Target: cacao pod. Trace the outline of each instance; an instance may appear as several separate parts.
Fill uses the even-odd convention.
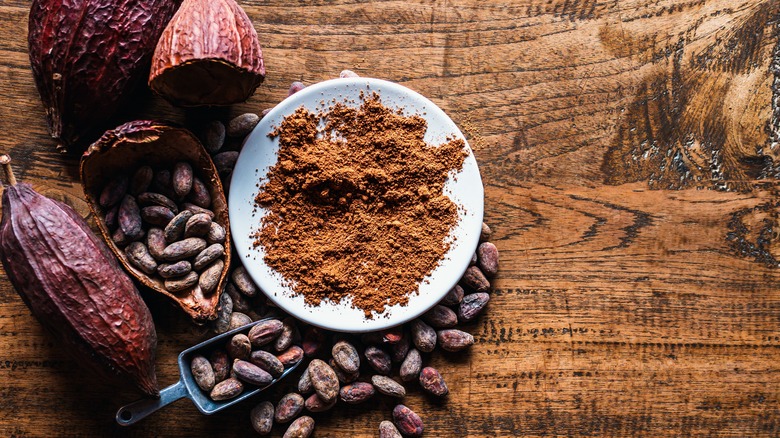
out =
[[[149,80],[151,89],[175,105],[185,106],[228,105],[245,101],[251,96],[264,79],[265,71],[261,50],[256,31],[243,9],[233,0],[184,0],[160,38],[154,53]]]
[[[106,246],[90,229],[86,222],[69,206],[41,195],[24,183],[16,184],[11,176],[11,185],[5,188],[2,198],[3,215],[0,224],[0,259],[12,284],[32,313],[59,343],[63,345],[78,363],[118,384],[131,384],[143,393],[155,396],[159,395],[155,370],[156,332],[151,315],[130,278],[124,273]],[[4,166],[10,166],[6,158]]]
[[[153,121],[132,121],[106,132],[101,138],[90,146],[81,158],[80,175],[86,198],[95,217],[100,232],[106,242],[128,272],[144,285],[170,298],[198,324],[217,318],[217,309],[220,295],[223,291],[230,263],[231,245],[227,203],[217,171],[209,155],[194,135],[185,129]],[[166,290],[163,277],[149,275],[130,263],[125,252],[114,243],[108,226],[105,221],[105,211],[101,210],[99,196],[103,187],[111,180],[128,170],[148,165],[152,167],[172,168],[174,163],[184,161],[191,163],[194,173],[206,186],[210,193],[215,221],[227,231],[224,246],[224,265],[214,293],[205,294],[197,283],[174,293]]]
[[[33,0],[28,25],[28,44],[30,61],[37,88],[44,106],[51,136],[59,142],[58,148],[62,151],[102,125],[116,112],[123,100],[138,82],[147,74],[151,57],[160,35],[179,5],[180,0]]]

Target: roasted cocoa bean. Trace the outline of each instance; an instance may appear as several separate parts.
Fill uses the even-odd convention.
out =
[[[260,322],[251,328],[248,335],[251,342],[254,347],[261,347],[273,341],[281,332],[283,328],[283,323],[275,319]]]
[[[185,225],[184,238],[194,237],[203,237],[207,236],[212,221],[208,215],[204,213],[198,213],[189,218]]]
[[[277,378],[283,373],[285,368],[281,361],[276,356],[269,352],[262,350],[253,350],[250,355],[249,361],[260,368],[269,373],[272,377]]]
[[[302,412],[305,401],[301,395],[296,393],[288,393],[280,399],[276,406],[274,418],[277,423],[285,423],[289,422],[298,416]]]
[[[171,172],[166,169],[162,169],[155,172],[152,183],[152,191],[162,194],[167,197],[171,199],[175,198],[175,194],[173,190]]]
[[[411,331],[412,341],[416,348],[422,352],[431,352],[435,348],[437,340],[436,331],[420,319],[417,319],[411,322]]]
[[[166,244],[163,230],[159,228],[150,228],[147,233],[146,242],[147,247],[149,252],[156,260],[161,261]]]
[[[137,196],[142,193],[147,191],[151,184],[154,174],[153,169],[147,165],[146,166],[142,166],[135,171],[130,181],[128,190],[131,195]]]
[[[193,177],[191,190],[186,199],[192,203],[198,206],[205,208],[209,208],[211,205],[212,199],[209,191],[205,184],[199,178]]]
[[[304,402],[304,406],[308,411],[316,413],[319,412],[323,412],[328,410],[335,406],[337,402],[336,398],[328,404],[320,398],[315,392],[309,396]]]
[[[335,372],[328,364],[318,359],[313,359],[308,366],[308,370],[312,385],[317,393],[324,402],[329,403],[333,401],[337,397],[339,390],[339,382]]]
[[[166,247],[163,253],[163,260],[168,261],[176,261],[188,258],[193,257],[205,249],[207,245],[204,239],[196,237],[191,237],[180,241],[172,243]]]
[[[264,386],[272,382],[273,378],[269,373],[257,366],[247,361],[239,359],[234,359],[232,366],[232,373],[240,380],[251,385]],[[301,404],[304,402],[301,399]]]
[[[268,401],[263,401],[254,407],[250,412],[250,420],[253,428],[259,435],[267,435],[271,433],[273,425],[274,411],[274,407],[272,403]]]
[[[249,360],[252,351],[252,347],[248,337],[244,334],[240,333],[231,337],[226,346],[226,350],[229,356],[233,359]]]
[[[203,131],[202,136],[203,145],[207,152],[212,155],[217,153],[224,145],[226,133],[225,125],[219,121],[212,121],[207,123]]]
[[[112,231],[115,230],[118,225],[117,220],[119,205],[116,205],[112,207],[105,213],[104,222],[107,228]]]
[[[233,309],[238,312],[247,313],[252,310],[252,306],[245,296],[239,292],[232,284],[233,283],[228,283],[225,289],[225,293],[229,294],[233,302]]]
[[[134,241],[143,237],[144,233],[142,226],[142,221],[140,213],[140,209],[136,202],[134,197],[130,195],[125,195],[121,203],[118,214],[118,221],[120,228],[128,239]]]
[[[230,324],[230,318],[233,311],[233,301],[229,294],[223,293],[220,297],[217,317],[212,325],[213,331],[217,334],[219,334],[227,332]]]
[[[490,300],[489,294],[485,293],[474,293],[465,296],[463,300],[458,307],[458,318],[460,322],[469,322],[475,319],[482,311]]]
[[[474,339],[472,335],[463,331],[455,329],[448,329],[446,330],[442,330],[437,333],[438,337],[439,346],[446,351],[453,352],[460,351],[474,344]]]
[[[112,240],[118,247],[123,247],[130,243],[131,241],[129,237],[125,235],[121,228],[122,227],[118,227],[112,235]]]
[[[250,133],[260,121],[260,117],[256,114],[252,113],[245,113],[236,117],[229,121],[226,127],[226,132],[229,137],[244,137]]]
[[[324,344],[325,338],[324,333],[316,327],[308,326],[304,332],[302,344],[302,347],[307,357],[312,357],[317,355]]]
[[[314,391],[308,371],[308,367],[305,368],[298,381],[297,389],[298,387],[298,392],[304,395],[310,394]]]
[[[291,424],[284,434],[282,438],[306,438],[310,437],[313,432],[315,427],[315,423],[313,418],[308,416],[302,416],[291,423]]]
[[[389,374],[392,368],[392,363],[390,355],[383,350],[374,346],[368,346],[365,350],[364,354],[367,362],[372,369],[381,374]]]
[[[295,82],[292,82],[288,90],[288,96],[290,96],[301,90],[305,88],[305,85],[301,82],[297,81],[293,81]]]
[[[170,292],[178,292],[190,288],[194,286],[198,283],[198,276],[195,272],[191,272],[183,277],[178,278],[166,279],[164,282],[164,287]]]
[[[190,366],[193,377],[196,383],[203,391],[210,392],[213,388],[216,382],[214,372],[210,362],[205,357],[198,355],[191,360],[191,366]]]
[[[393,363],[398,363],[402,362],[405,358],[409,350],[411,345],[410,336],[407,334],[405,334],[400,341],[396,343],[391,345],[390,350],[391,359]]]
[[[183,198],[190,192],[193,182],[193,170],[191,165],[186,162],[177,162],[174,166],[172,173],[172,185],[174,192],[179,199]]]
[[[128,186],[128,178],[123,175],[109,181],[103,189],[99,197],[99,205],[104,208],[108,208],[118,204],[122,201],[127,192]]]
[[[466,271],[461,280],[461,283],[465,286],[474,290],[478,292],[485,292],[489,291],[490,287],[490,283],[479,268],[480,267],[474,266],[470,266]]]
[[[356,382],[342,387],[339,391],[339,398],[344,402],[350,404],[357,404],[365,402],[375,394],[375,390],[372,384],[364,382]]]
[[[382,338],[382,342],[388,344],[392,345],[400,342],[404,335],[402,326],[398,326],[381,331]]]
[[[342,385],[345,384],[351,383],[357,380],[359,376],[359,372],[357,371],[352,373],[348,373],[341,369],[335,362],[331,357],[328,362],[328,363],[336,374],[338,380]]]
[[[478,257],[476,252],[472,254],[469,264],[469,266],[473,266],[477,265],[478,261]]]
[[[192,267],[190,262],[184,260],[171,264],[161,264],[157,267],[157,271],[160,276],[166,279],[173,278],[181,277],[187,275],[192,271]]]
[[[347,373],[354,373],[358,371],[360,366],[360,358],[357,349],[351,344],[345,341],[339,341],[333,346],[331,351],[334,361],[341,369]]]
[[[465,293],[462,287],[456,284],[445,296],[441,301],[440,304],[447,306],[453,306],[457,305],[461,302],[463,298]]]
[[[224,255],[225,250],[223,244],[216,243],[212,244],[195,256],[193,263],[193,269],[197,270],[201,270],[210,264]]]
[[[487,224],[483,222],[479,240],[480,242],[484,242],[489,240],[492,234],[492,230],[491,229]]]
[[[166,243],[172,243],[180,240],[184,234],[187,221],[193,216],[193,212],[187,210],[183,210],[175,216],[164,228],[164,235]]]
[[[282,363],[286,368],[291,366],[297,363],[303,359],[303,351],[300,347],[293,345],[288,349],[276,356]]]
[[[147,274],[153,274],[157,268],[157,263],[143,243],[139,242],[131,242],[125,249],[125,253],[129,262],[134,266]]]
[[[293,341],[296,336],[297,332],[297,327],[294,319],[290,318],[286,318],[282,321],[283,327],[281,332],[274,342],[274,350],[279,352],[283,351],[287,349],[292,345]]]
[[[422,368],[422,358],[420,352],[415,349],[411,349],[402,363],[399,372],[401,379],[406,382],[412,381],[418,378]]]
[[[211,399],[217,401],[232,399],[239,395],[243,392],[244,386],[242,382],[235,378],[231,377],[216,384],[215,385],[210,394]]]
[[[204,294],[210,294],[215,290],[224,267],[224,261],[220,259],[214,262],[201,273],[199,279],[199,285]]]
[[[448,388],[441,374],[434,367],[426,367],[421,370],[419,377],[419,381],[422,388],[426,391],[432,394],[440,397],[445,396],[449,393]]]
[[[218,223],[212,220],[206,239],[210,244],[223,244],[226,239],[226,229]]]
[[[234,168],[240,152],[234,151],[226,151],[218,154],[213,157],[213,161],[217,170],[220,175],[222,175],[228,172],[232,172],[233,168]]]
[[[137,198],[137,202],[143,206],[157,206],[166,207],[176,214],[179,211],[177,205],[169,198],[164,195],[158,193],[152,192],[144,192],[139,194]]]
[[[214,373],[215,382],[217,383],[227,379],[230,375],[231,362],[226,351],[221,349],[217,349],[211,353],[209,360]]]
[[[405,388],[399,383],[389,377],[381,375],[375,375],[371,377],[371,382],[377,391],[381,393],[392,397],[403,398],[406,394]]]
[[[486,276],[491,277],[495,276],[497,274],[499,265],[499,253],[497,247],[492,243],[488,242],[484,242],[477,248],[478,264],[479,268]]]
[[[385,420],[380,423],[379,428],[379,438],[403,438],[399,431],[392,422]]]
[[[231,279],[236,288],[245,295],[249,297],[254,297],[257,293],[257,287],[254,283],[246,270],[244,266],[241,265],[234,269],[231,275]]]
[[[214,213],[212,210],[200,207],[194,204],[185,202],[181,204],[181,209],[189,211],[194,214],[203,213],[209,215],[213,222],[214,218]]]
[[[423,320],[433,328],[450,328],[456,326],[458,322],[458,318],[455,312],[451,309],[442,305],[436,305],[423,315]]]
[[[161,227],[165,227],[175,215],[171,210],[165,207],[157,206],[150,206],[141,209],[141,216],[144,222]]]
[[[393,421],[398,430],[405,436],[412,437],[418,437],[422,436],[424,430],[424,426],[422,421],[418,415],[406,406],[399,404],[393,410]]]
[[[235,311],[235,307],[234,306],[234,311],[231,315],[229,330],[232,330],[246,325],[252,322],[252,319],[246,314],[239,311]],[[235,300],[233,305],[235,306]]]

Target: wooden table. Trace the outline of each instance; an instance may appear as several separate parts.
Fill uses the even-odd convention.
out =
[[[259,112],[283,98],[291,81],[312,83],[335,76],[343,69],[396,81],[432,98],[462,127],[475,151],[486,187],[486,220],[493,228],[502,263],[488,312],[467,328],[478,340],[467,354],[435,354],[429,363],[441,370],[452,392],[445,401],[433,400],[414,387],[404,402],[423,416],[429,436],[612,435],[717,434],[751,436],[780,434],[780,258],[778,188],[780,150],[780,3],[773,0],[589,0],[304,2],[242,1],[260,34],[268,71],[267,80],[249,102],[210,116],[224,118],[247,111]],[[136,396],[96,385],[42,330],[3,275],[0,286],[0,436],[162,436],[251,435],[248,403],[212,417],[202,416],[185,400],[128,429],[113,423],[115,409]],[[18,178],[88,214],[73,158],[59,156],[49,138],[26,55],[28,0],[5,0],[0,6],[0,152],[12,153]],[[176,380],[175,355],[202,335],[163,300],[147,294],[159,332],[158,374],[162,385]],[[394,403],[378,396],[368,407],[339,406],[329,414],[316,414],[317,436],[375,436],[379,421],[389,418]],[[152,116],[185,121],[185,114],[143,91],[115,121]]]

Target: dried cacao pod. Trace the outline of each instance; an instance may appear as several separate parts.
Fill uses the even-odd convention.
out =
[[[94,215],[101,234],[127,271],[144,285],[170,298],[179,306],[198,324],[216,319],[219,297],[224,288],[230,262],[231,251],[227,202],[215,167],[210,157],[196,137],[188,130],[152,121],[134,121],[122,125],[106,133],[86,150],[81,160],[80,174],[86,198]],[[227,230],[224,246],[224,265],[214,292],[206,294],[197,283],[175,293],[166,290],[163,278],[147,274],[128,262],[126,254],[111,239],[111,232],[105,222],[103,213],[97,201],[101,188],[123,170],[149,165],[153,167],[168,168],[180,161],[190,162],[195,175],[206,184],[213,201],[214,220]]]
[[[131,385],[147,395],[158,396],[158,389],[155,368],[156,331],[149,311],[131,280],[122,270],[106,246],[90,229],[85,220],[69,206],[41,195],[24,183],[17,184],[9,172],[10,186],[6,187],[2,197],[2,220],[0,224],[0,259],[11,282],[32,313],[50,333],[72,355],[79,365],[83,365],[116,384]],[[10,166],[4,156],[5,166]]]
[[[30,60],[38,91],[44,106],[51,136],[59,142],[58,149],[62,151],[102,125],[116,112],[122,102],[146,73],[158,39],[179,5],[180,0],[77,0],[64,2],[56,0],[33,0],[28,25],[28,44]]]
[[[148,86],[176,106],[228,105],[245,101],[252,95],[265,77],[265,71],[260,44],[252,23],[241,7],[233,0],[184,0],[180,8],[165,29],[154,52]]]

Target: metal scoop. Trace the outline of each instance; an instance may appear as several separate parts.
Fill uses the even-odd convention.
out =
[[[199,353],[208,352],[213,346],[224,344],[229,338],[235,334],[248,331],[251,327],[259,323],[274,318],[265,318],[216,336],[181,352],[178,357],[178,364],[180,372],[180,378],[178,382],[161,390],[159,398],[151,399],[142,399],[124,406],[118,410],[115,418],[118,424],[125,426],[131,425],[169,404],[182,398],[189,398],[203,414],[209,415],[234,405],[266,389],[285,377],[299,365],[300,361],[285,370],[282,375],[263,387],[250,387],[238,396],[232,399],[221,401],[213,401],[196,383],[191,371],[190,364],[193,356]]]

